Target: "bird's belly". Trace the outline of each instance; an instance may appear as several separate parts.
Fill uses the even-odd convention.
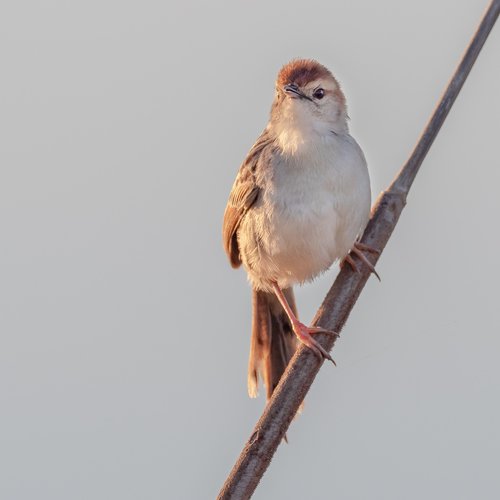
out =
[[[339,246],[336,235],[336,230],[338,215],[332,202],[318,203],[317,199],[314,204],[307,206],[296,206],[287,211],[273,214],[271,226],[269,232],[275,236],[270,239],[267,251],[269,257],[278,270],[278,281],[283,285],[289,285],[295,282],[303,282],[313,278],[322,272],[327,270],[336,259],[340,257],[338,252]]]
[[[251,225],[248,229],[254,236],[249,239],[255,242],[251,252],[244,252],[249,258],[245,264],[251,281],[260,288],[267,288],[266,284],[275,281],[283,288],[310,280],[328,269],[336,260],[345,256],[353,245],[358,229],[344,230],[341,223],[343,207],[331,192],[317,193],[314,198],[291,202],[289,196],[286,204],[273,202],[273,208],[265,207],[256,210],[251,220]]]

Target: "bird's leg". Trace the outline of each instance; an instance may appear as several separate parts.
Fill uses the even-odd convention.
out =
[[[364,253],[365,252],[379,254],[381,253],[368,245],[358,242],[356,242],[353,247],[350,253],[356,255],[362,262],[366,264],[369,269],[377,278],[381,282],[380,277],[375,269],[373,265],[367,258]],[[341,264],[342,267],[347,262],[355,272],[359,273],[360,271],[353,258],[348,254],[344,259]]]
[[[292,325],[293,330],[300,342],[301,342],[307,346],[322,359],[324,358],[329,360],[336,364],[332,357],[330,355],[317,341],[313,339],[312,334],[319,333],[325,333],[337,336],[339,335],[337,333],[318,327],[309,327],[299,321],[295,315],[282,291],[276,282],[272,283],[273,290],[289,319]]]

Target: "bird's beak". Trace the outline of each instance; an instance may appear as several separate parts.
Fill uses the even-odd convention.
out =
[[[296,84],[288,84],[283,87],[283,90],[289,97],[309,100],[313,100],[311,99],[300,90]]]

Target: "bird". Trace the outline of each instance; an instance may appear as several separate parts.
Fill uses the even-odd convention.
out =
[[[223,219],[223,245],[232,268],[245,267],[252,290],[252,325],[248,372],[248,392],[250,397],[257,397],[260,376],[266,389],[267,399],[271,397],[289,361],[300,343],[307,345],[319,358],[333,360],[330,355],[314,338],[314,334],[321,332],[336,334],[318,327],[307,326],[298,319],[293,287],[310,281],[327,270],[337,261],[349,264],[359,272],[353,254],[374,272],[374,268],[363,253],[374,250],[358,241],[370,217],[371,191],[367,163],[361,148],[349,132],[346,99],[337,80],[329,69],[313,59],[294,59],[282,67],[278,74],[268,124],[251,149],[240,167],[230,193]]]

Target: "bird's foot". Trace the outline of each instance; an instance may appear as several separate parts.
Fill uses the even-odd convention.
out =
[[[326,333],[338,337],[338,333],[319,327],[309,327],[297,320],[297,321],[293,323],[293,329],[299,341],[311,349],[321,359],[326,359],[331,361],[336,366],[335,362],[328,352],[311,336],[318,333]]]
[[[347,262],[355,272],[359,273],[360,271],[358,267],[351,254],[355,255],[365,264],[366,264],[370,271],[376,276],[379,281],[381,281],[380,277],[372,263],[368,260],[364,252],[378,254],[381,252],[368,245],[358,242],[356,242],[353,247],[350,253],[344,259],[341,265],[342,266]]]
[[[321,360],[326,359],[330,360],[335,365],[337,365],[330,355],[317,341],[312,338],[312,335],[318,333],[323,333],[332,335],[338,338],[338,333],[319,327],[309,327],[299,321],[289,304],[281,289],[276,282],[272,282],[272,286],[275,294],[287,315],[292,325],[293,330],[300,342],[304,344],[312,350]]]

